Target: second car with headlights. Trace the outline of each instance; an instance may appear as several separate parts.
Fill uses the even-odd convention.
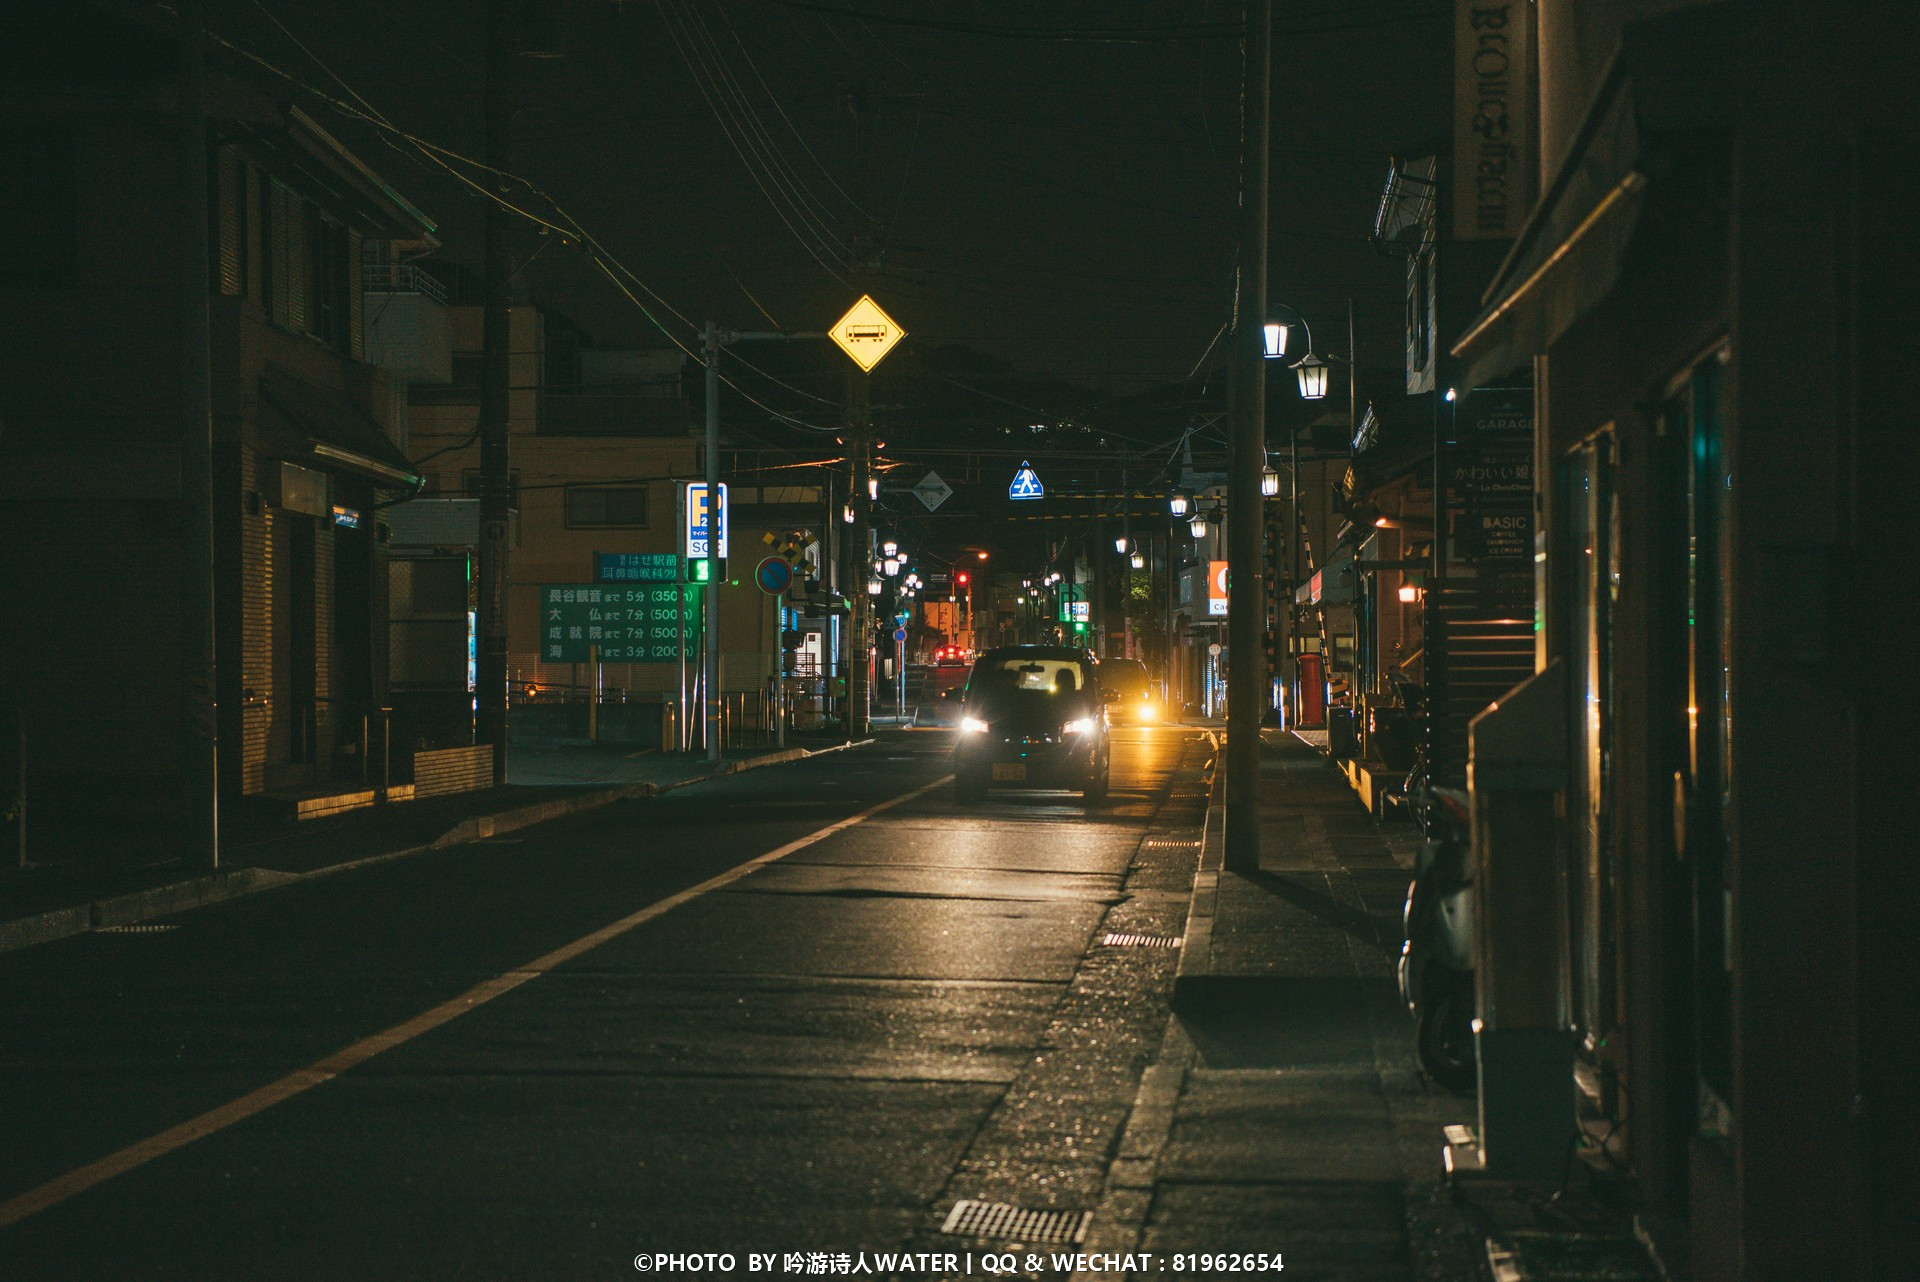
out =
[[[975,663],[962,696],[961,730],[955,749],[956,796],[965,803],[981,800],[990,787],[1076,790],[1093,803],[1106,797],[1110,768],[1107,697],[1098,680],[1096,663],[1086,651],[1069,647],[1017,646],[987,650]]]

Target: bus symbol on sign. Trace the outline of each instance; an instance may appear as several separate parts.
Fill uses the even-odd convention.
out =
[[[865,371],[869,371],[905,336],[905,332],[868,296],[864,295],[832,328],[829,334],[834,342]]]

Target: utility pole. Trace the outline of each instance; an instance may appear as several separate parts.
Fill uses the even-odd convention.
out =
[[[482,372],[479,412],[481,465],[477,600],[476,707],[476,741],[493,747],[493,783],[506,782],[508,705],[507,632],[508,534],[511,500],[509,489],[511,264],[508,214],[498,201],[489,201],[484,213],[484,296]],[[489,0],[484,113],[487,164],[502,172],[510,167],[511,91],[513,8],[510,0]]]
[[[219,867],[218,726],[216,671],[210,327],[211,277],[204,65],[205,29],[203,0],[183,0],[181,7],[180,177],[183,214],[181,255],[182,425],[180,468],[183,513],[181,581],[185,751],[182,772],[187,813],[181,834],[187,865],[210,870]]]
[[[1235,353],[1239,392],[1232,430],[1228,486],[1229,668],[1224,866],[1231,871],[1257,872],[1260,860],[1258,785],[1262,695],[1263,547],[1261,475],[1265,460],[1265,360],[1262,332],[1267,305],[1268,155],[1271,65],[1271,0],[1260,0],[1249,14],[1257,29],[1249,33],[1249,67],[1246,182],[1243,191],[1243,263]]]
[[[717,765],[721,760],[721,708],[719,696],[719,625],[718,592],[721,574],[719,556],[723,511],[719,479],[719,357],[724,338],[715,324],[709,321],[702,332],[705,372],[705,430],[704,469],[705,475],[706,579],[703,589],[703,649],[702,684],[707,763]]]
[[[847,676],[849,740],[863,737],[869,732],[868,692],[872,643],[872,600],[866,589],[871,574],[871,421],[868,375],[856,370],[849,374],[849,447],[851,458],[851,500],[855,514],[849,555],[855,578],[849,586],[849,616]]]

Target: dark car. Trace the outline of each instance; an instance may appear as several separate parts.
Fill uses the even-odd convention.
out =
[[[1099,682],[1107,696],[1110,719],[1115,724],[1151,724],[1163,718],[1145,665],[1138,659],[1108,658],[1099,665]]]
[[[990,787],[1078,790],[1091,802],[1105,798],[1109,780],[1109,739],[1105,697],[1092,656],[1082,649],[1050,646],[1017,646],[987,650],[976,660],[963,694],[961,731],[955,750],[956,796],[963,802],[978,802]]]

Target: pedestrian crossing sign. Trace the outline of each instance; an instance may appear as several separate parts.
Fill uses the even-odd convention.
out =
[[[1044,489],[1036,473],[1029,462],[1023,461],[1009,488],[1009,500],[1036,500],[1044,497]]]

